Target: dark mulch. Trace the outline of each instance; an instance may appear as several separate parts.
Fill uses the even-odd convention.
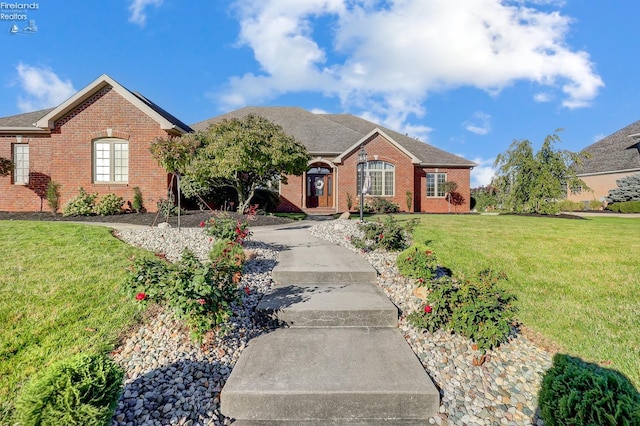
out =
[[[151,226],[166,221],[165,217],[152,213],[127,213],[109,216],[84,216],[64,217],[60,214],[55,215],[49,212],[4,212],[0,211],[0,220],[54,221],[93,222],[122,223]],[[201,222],[206,221],[211,218],[214,214],[222,212],[202,211],[189,211],[180,216],[180,227],[199,227]],[[291,223],[292,219],[266,215],[257,215],[254,220],[250,221],[250,226],[261,226]],[[173,227],[177,226],[178,217],[170,217],[168,221]],[[232,217],[238,219],[243,219],[246,217],[236,213],[226,212]]]

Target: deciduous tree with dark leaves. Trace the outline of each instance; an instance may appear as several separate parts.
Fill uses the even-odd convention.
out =
[[[255,114],[250,114],[240,119],[225,120],[211,126],[207,130],[196,135],[201,144],[192,160],[188,165],[184,174],[184,194],[188,196],[205,195],[214,187],[226,186],[235,189],[238,195],[238,210],[241,214],[248,209],[257,188],[267,186],[271,182],[278,181],[287,184],[287,175],[302,175],[308,167],[309,155],[304,145],[285,133],[281,126]]]

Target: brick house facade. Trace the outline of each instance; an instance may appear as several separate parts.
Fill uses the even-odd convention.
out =
[[[470,211],[470,171],[476,164],[465,159],[350,114],[315,114],[299,108],[285,107],[247,107],[191,125],[194,130],[204,130],[211,125],[226,119],[241,118],[252,113],[263,117],[281,126],[285,132],[304,144],[311,156],[308,171],[301,176],[287,176],[287,185],[281,184],[279,190],[281,201],[278,210],[332,213],[348,211],[350,202],[352,211],[357,211],[359,206],[359,183],[358,154],[363,147],[367,154],[367,165],[365,169],[365,181],[370,183],[369,192],[365,194],[365,201],[380,197],[398,205],[401,211],[438,213]],[[443,191],[444,182],[456,182],[458,205],[449,203]],[[411,204],[407,207],[407,191],[411,197]]]
[[[45,195],[48,181],[60,183],[60,207],[77,195],[81,186],[89,193],[98,193],[98,198],[111,192],[132,202],[135,187],[139,187],[143,198],[143,204],[148,211],[155,211],[157,201],[167,196],[168,175],[150,155],[149,146],[155,138],[181,134],[192,131],[189,127],[142,96],[128,90],[104,74],[56,108],[8,117],[0,118],[0,157],[12,159],[16,168],[11,176],[0,177],[0,211],[49,211]]]

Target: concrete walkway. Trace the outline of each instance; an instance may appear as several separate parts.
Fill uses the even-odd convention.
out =
[[[221,412],[236,419],[236,425],[324,425],[331,424],[370,425],[385,424],[414,425],[423,424],[438,411],[440,394],[397,328],[398,311],[376,284],[376,272],[366,260],[345,248],[317,239],[307,232],[312,223],[304,221],[296,224],[254,228],[253,239],[275,246],[280,252],[279,261],[272,274],[276,285],[270,294],[266,294],[256,310],[257,317],[281,326],[276,329],[251,341],[240,357],[221,393]]]

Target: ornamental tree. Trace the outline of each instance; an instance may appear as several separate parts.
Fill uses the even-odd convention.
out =
[[[588,190],[587,185],[577,177],[574,166],[582,163],[586,155],[563,150],[554,150],[554,143],[561,141],[557,134],[551,134],[546,137],[539,151],[534,152],[531,142],[527,140],[515,140],[506,152],[498,155],[494,164],[497,171],[492,184],[496,188],[499,200],[505,209],[520,213],[556,214],[559,210],[556,200],[566,198],[566,187],[572,188],[581,187]]]
[[[187,196],[203,196],[210,192],[213,187],[227,186],[235,189],[238,195],[238,211],[243,212],[247,210],[258,187],[265,186],[276,180],[287,183],[286,175],[301,175],[306,169],[310,158],[304,145],[285,133],[281,126],[275,124],[266,119],[255,114],[250,114],[240,119],[225,120],[211,126],[205,132],[199,132],[196,136],[202,144],[185,170],[183,191]]]
[[[1,157],[0,158],[0,176],[6,176],[10,175],[13,170],[14,167],[12,162],[8,159]]]
[[[610,190],[606,198],[609,203],[632,201],[640,200],[640,173],[639,173],[616,180],[617,188]]]
[[[180,227],[180,202],[181,182],[180,178],[200,145],[200,142],[194,134],[184,134],[179,137],[157,138],[151,143],[150,152],[159,165],[172,175],[171,183],[173,183],[173,178],[177,177],[178,201],[178,227]]]

